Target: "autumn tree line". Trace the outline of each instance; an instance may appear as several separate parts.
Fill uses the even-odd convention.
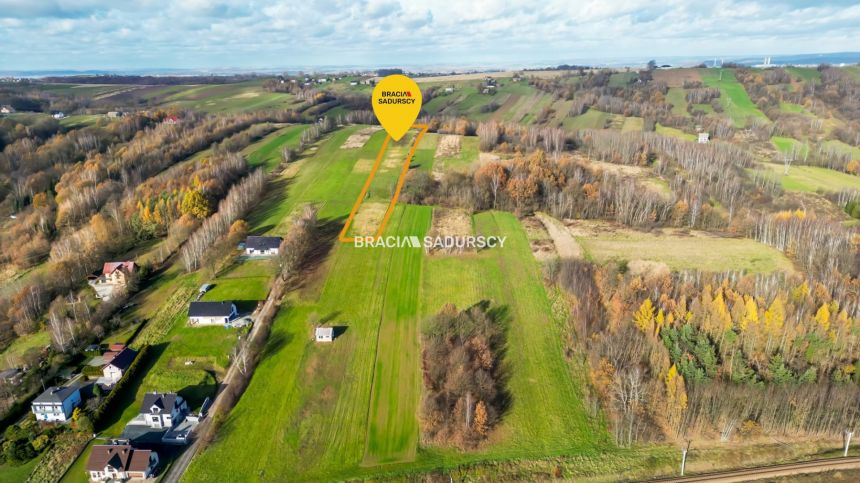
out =
[[[727,440],[767,435],[836,435],[857,425],[860,411],[860,377],[856,371],[860,324],[856,278],[846,296],[837,299],[824,283],[811,283],[802,276],[686,273],[663,275],[634,274],[617,265],[596,266],[583,261],[565,260],[553,272],[554,281],[564,289],[571,307],[571,345],[585,345],[592,386],[608,416],[618,444],[628,445],[643,441],[698,438]]]

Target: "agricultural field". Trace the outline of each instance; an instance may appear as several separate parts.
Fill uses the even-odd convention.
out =
[[[764,174],[778,178],[783,188],[788,191],[793,191],[814,193],[821,192],[835,192],[845,189],[860,189],[860,177],[821,167],[797,165],[791,166],[787,175],[784,174],[784,165],[773,163],[761,163],[760,167]]]
[[[734,71],[730,69],[706,69],[701,72],[703,82],[706,86],[719,88],[721,92],[720,101],[726,115],[730,117],[734,123],[735,127],[742,128],[747,126],[750,118],[756,118],[767,121],[767,117],[755,106],[741,83],[736,79]]]
[[[299,103],[292,94],[268,92],[262,88],[262,81],[248,81],[230,84],[207,85],[197,86],[184,86],[180,90],[174,86],[170,86],[172,93],[160,91],[150,91],[148,95],[161,100],[160,107],[172,107],[214,113],[224,113],[271,109],[288,109],[296,107]]]
[[[264,482],[288,474],[301,479],[332,479],[378,472],[383,462],[389,469],[410,461],[409,468],[423,468],[492,458],[593,451],[608,444],[604,431],[586,418],[574,365],[563,357],[563,325],[555,316],[525,235],[516,218],[506,213],[485,213],[474,218],[476,232],[508,236],[509,248],[474,255],[430,257],[418,249],[362,249],[339,244],[326,267],[328,274],[320,286],[296,295],[274,323],[270,356],[262,361],[246,394],[229,417],[220,440],[194,461],[187,475],[189,481],[202,481],[214,475],[258,475]],[[493,442],[476,454],[463,454],[419,446],[415,415],[420,394],[418,331],[420,322],[448,302],[464,308],[483,299],[507,305],[510,315],[511,344],[508,354],[512,377],[510,388],[517,398]],[[422,235],[430,224],[430,207],[397,207],[389,233]],[[344,331],[331,346],[318,346],[309,341],[314,320],[324,320]],[[254,436],[265,427],[275,427],[279,437],[262,442]],[[551,379],[556,383],[536,386],[532,381]],[[530,409],[536,404],[548,410],[536,413]],[[462,282],[449,284],[455,272]],[[274,383],[283,388],[282,392],[270,391]]]
[[[657,123],[655,127],[655,132],[661,135],[666,136],[675,137],[681,139],[690,141],[694,141],[697,139],[696,135],[688,133],[676,128],[660,125],[662,124]]]
[[[778,271],[793,272],[793,266],[786,256],[775,249],[749,239],[720,237],[703,232],[666,229],[649,232],[643,232],[604,222],[578,220],[567,223],[568,228],[583,248],[587,259],[600,263],[609,261],[622,262],[642,261],[663,264],[670,270],[698,270],[719,272],[731,270],[746,271],[752,273],[764,273]]]
[[[612,115],[595,109],[590,109],[581,115],[565,119],[563,123],[564,128],[569,130],[590,129],[603,129],[607,124]]]
[[[591,451],[608,446],[608,437],[597,421],[589,421],[581,401],[580,384],[575,365],[563,357],[563,324],[556,317],[522,227],[511,213],[486,213],[476,216],[473,223],[476,233],[508,236],[505,252],[494,250],[459,256],[430,256],[415,248],[390,249],[360,248],[338,243],[327,261],[303,288],[292,294],[276,319],[265,355],[247,391],[226,422],[218,442],[195,460],[186,476],[189,481],[201,481],[218,474],[230,477],[253,474],[266,481],[289,474],[296,478],[334,479],[400,468],[426,468],[488,459]],[[422,320],[437,312],[444,303],[455,303],[463,309],[484,299],[508,306],[511,315],[510,338],[521,342],[510,346],[507,357],[512,367],[511,389],[517,399],[492,442],[474,455],[420,445],[416,416],[420,395],[418,331]],[[322,142],[292,181],[289,191],[290,206],[297,206],[305,199],[314,199],[324,204],[323,220],[342,220],[352,205],[339,200],[355,201],[367,174],[362,163],[381,145],[381,132],[370,134],[363,147],[342,148],[361,126],[338,131]],[[387,233],[422,236],[429,229],[432,207],[397,206]],[[320,346],[311,342],[312,326],[318,323],[333,325],[340,334],[332,345]],[[440,142],[438,135],[421,142],[418,149],[429,154],[427,169]],[[278,436],[261,442],[255,435],[272,427]],[[554,379],[557,383],[534,390],[533,381]],[[536,414],[530,410],[535,404],[549,409]],[[462,283],[449,284],[455,272]],[[559,373],[569,373],[571,378],[556,378]]]
[[[307,125],[291,125],[283,128],[270,134],[263,139],[245,148],[242,152],[245,155],[249,165],[254,166],[262,166],[268,171],[274,169],[282,160],[281,152],[284,147],[288,147],[293,149],[297,147],[301,139],[302,133],[307,129]]]
[[[672,109],[671,112],[676,115],[684,116],[688,116],[687,107],[688,103],[686,99],[686,90],[678,87],[670,87],[666,97],[666,102],[672,105]]]

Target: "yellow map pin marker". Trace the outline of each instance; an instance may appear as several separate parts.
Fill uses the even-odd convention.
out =
[[[372,101],[374,113],[382,126],[395,141],[399,141],[411,127],[418,116],[422,103],[422,96],[419,86],[411,79],[403,75],[391,75],[384,78],[377,83],[372,94]]]

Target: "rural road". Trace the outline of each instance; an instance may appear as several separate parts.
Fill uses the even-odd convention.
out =
[[[206,416],[195,429],[193,442],[168,469],[161,481],[163,483],[178,483],[199,449],[199,435],[206,431],[211,418]],[[271,323],[284,291],[284,284],[278,276],[262,308],[257,311],[256,321],[248,335],[248,340],[254,340],[261,328]],[[217,414],[219,407],[223,400],[222,395],[225,389],[234,383],[239,371],[238,364],[233,362],[221,384],[213,402],[208,410],[209,415]]]
[[[746,469],[700,474],[691,476],[648,480],[650,482],[716,482],[723,483],[751,481],[830,471],[852,469],[860,469],[860,457],[850,457],[848,458],[836,458],[817,460],[799,463],[791,463]]]

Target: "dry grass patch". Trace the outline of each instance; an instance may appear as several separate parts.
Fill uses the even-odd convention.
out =
[[[682,87],[685,81],[693,82],[698,81],[702,82],[702,78],[698,69],[692,68],[677,68],[679,69],[655,70],[652,74],[654,82],[665,82],[670,87]]]
[[[542,262],[554,259],[558,257],[555,244],[541,221],[534,217],[529,216],[520,220],[528,239],[532,253],[536,260]]]
[[[793,272],[793,265],[787,257],[777,250],[750,239],[725,237],[701,231],[672,228],[655,229],[649,232],[637,230],[609,222],[589,220],[565,220],[565,224],[570,232],[582,246],[586,257],[600,263],[611,261],[629,263],[637,260],[663,263],[673,270],[697,270],[713,272],[732,271],[744,271],[752,273],[766,273],[776,271]],[[639,269],[647,271],[659,268],[655,265],[638,265]]]
[[[348,137],[346,141],[341,145],[341,149],[355,149],[363,147],[372,135],[381,128],[377,126],[372,126],[356,132]]]
[[[430,237],[461,237],[473,235],[472,218],[467,211],[458,209],[434,208],[432,216],[431,227],[427,234]],[[467,251],[476,251],[473,249],[455,249],[445,250],[430,249],[430,254],[439,253],[461,253]]]
[[[362,158],[357,160],[353,167],[353,173],[369,173],[371,170],[375,160],[371,159]]]
[[[456,135],[444,135],[439,139],[434,157],[437,159],[444,157],[453,157],[460,153],[460,136]]]
[[[360,207],[353,221],[351,228],[355,236],[369,236],[374,235],[381,224],[388,205],[380,202],[364,202]]]

